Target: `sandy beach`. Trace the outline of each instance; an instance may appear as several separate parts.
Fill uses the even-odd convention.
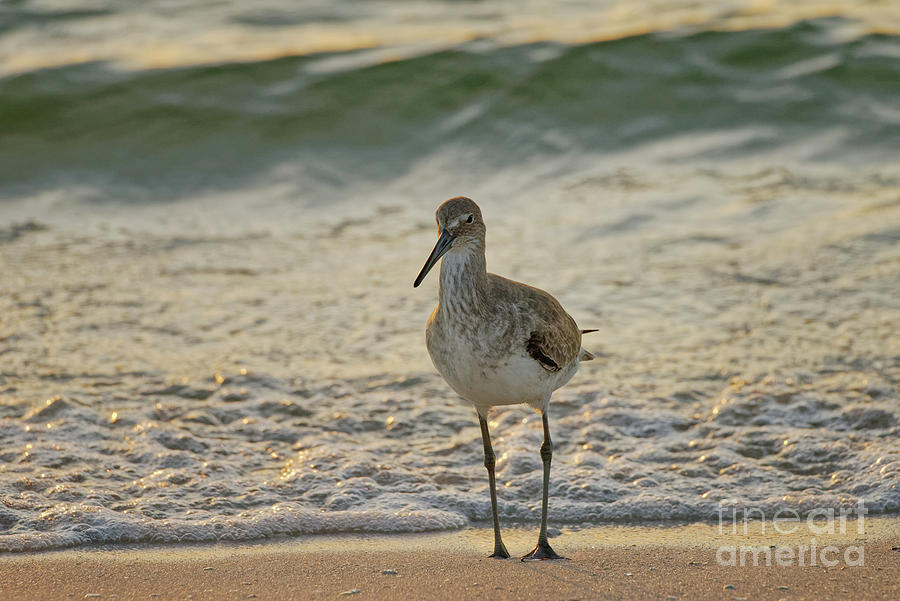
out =
[[[838,526],[831,535],[824,526],[814,531],[804,522],[790,536],[773,533],[772,524],[751,523],[746,536],[741,521],[732,535],[731,525],[694,524],[682,526],[607,526],[560,532],[553,544],[570,559],[564,562],[525,562],[485,558],[491,533],[480,527],[452,533],[387,536],[320,536],[270,543],[113,548],[7,555],[0,559],[0,597],[7,601],[70,599],[328,599],[348,597],[363,599],[665,599],[781,600],[886,599],[900,596],[900,520],[893,518],[867,518],[863,534],[858,533],[855,519],[849,519],[843,534]],[[796,559],[786,565],[766,565],[761,555],[758,565],[733,566],[720,564],[723,547],[798,548],[816,543],[816,565],[810,565],[808,551],[802,567]],[[510,551],[519,556],[531,548],[534,532],[510,528],[505,535]],[[863,549],[863,565],[846,565],[844,552],[850,547]],[[837,550],[824,555],[830,566],[823,566],[821,550],[830,546]]]

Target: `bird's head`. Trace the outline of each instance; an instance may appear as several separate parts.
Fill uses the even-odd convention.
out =
[[[483,252],[486,228],[478,205],[471,199],[461,196],[447,200],[439,206],[436,212],[436,219],[439,238],[421,271],[415,280],[414,287],[418,286],[441,257],[448,252]]]

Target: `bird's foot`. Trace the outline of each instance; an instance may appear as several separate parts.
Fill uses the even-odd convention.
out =
[[[498,540],[495,544],[494,552],[488,557],[492,558],[503,559],[509,559],[510,555],[502,541]]]
[[[554,551],[548,543],[544,541],[540,541],[535,548],[521,559],[521,561],[546,560],[550,560],[567,559],[559,555]]]

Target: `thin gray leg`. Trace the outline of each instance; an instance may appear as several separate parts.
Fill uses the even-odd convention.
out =
[[[495,477],[495,456],[492,447],[487,423],[484,417],[479,414],[479,419],[483,441],[484,451],[484,465],[488,472],[491,503],[494,532],[494,552],[490,557],[500,558],[504,559],[509,558],[509,554],[505,546],[502,542],[499,521]]]
[[[552,443],[549,431],[547,411],[543,411],[542,416],[544,439],[540,449],[543,466],[543,479],[541,524],[538,542],[536,546],[532,551],[522,558],[522,561],[531,560],[564,559],[553,550],[548,542],[547,531],[548,496],[550,467],[552,456]]]

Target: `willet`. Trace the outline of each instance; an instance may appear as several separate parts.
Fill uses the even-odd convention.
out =
[[[488,472],[494,532],[494,551],[491,557],[508,558],[509,554],[501,539],[495,481],[495,459],[486,418],[491,406],[527,403],[542,414],[543,438],[540,450],[543,467],[543,481],[540,531],[537,546],[521,560],[562,558],[550,547],[547,535],[548,490],[552,448],[548,422],[548,407],[551,394],[571,379],[581,362],[594,357],[580,346],[582,333],[596,330],[581,330],[558,302],[548,292],[486,272],[485,256],[485,227],[479,207],[469,198],[457,197],[444,202],[436,211],[439,239],[414,283],[416,288],[441,257],[439,300],[426,325],[426,344],[434,366],[453,390],[474,405],[478,414],[484,446],[484,465]]]

